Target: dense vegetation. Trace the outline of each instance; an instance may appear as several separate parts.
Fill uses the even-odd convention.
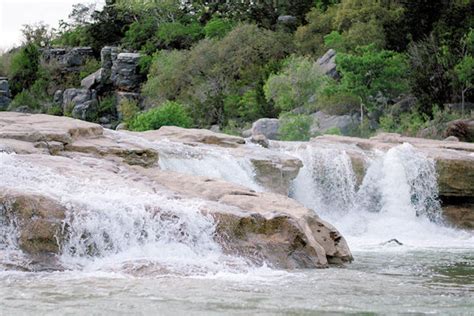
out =
[[[139,113],[137,105],[125,104],[125,108],[134,110],[122,117],[132,128],[140,130],[172,124],[207,128],[218,123],[225,131],[234,132],[248,127],[251,122],[262,117],[282,117],[282,137],[288,140],[309,138],[310,121],[307,114],[320,110],[333,114],[357,113],[363,120],[354,134],[367,135],[378,129],[412,134],[434,122],[470,115],[463,105],[474,101],[474,0],[411,1],[407,0],[296,0],[281,1],[265,0],[220,1],[134,0],[108,0],[102,11],[80,4],[74,6],[69,22],[62,22],[60,28],[52,33],[43,24],[24,27],[25,45],[0,57],[0,75],[9,76],[14,97],[13,106],[26,104],[37,111],[63,112],[50,105],[54,88],[77,85],[81,75],[58,74],[52,65],[41,60],[38,48],[53,46],[92,46],[98,58],[101,47],[116,44],[124,49],[142,52],[141,71],[148,78],[141,88],[148,113]],[[338,75],[335,79],[323,74],[314,62],[329,49],[335,49]],[[454,113],[448,111],[448,103],[462,103],[461,111]],[[98,61],[92,62],[82,70],[82,76],[95,70]],[[410,96],[414,101],[407,107],[400,107],[397,102]]]

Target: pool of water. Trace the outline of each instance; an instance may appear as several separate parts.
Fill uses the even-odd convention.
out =
[[[45,314],[59,315],[74,314],[133,314],[144,315],[161,314],[168,315],[257,314],[261,315],[288,314],[294,315],[374,313],[391,314],[406,313],[411,314],[472,315],[474,311],[474,254],[471,249],[413,249],[403,246],[388,246],[354,252],[355,262],[344,267],[316,270],[282,271],[261,267],[242,273],[219,272],[210,274],[178,275],[166,275],[154,274],[137,276],[132,273],[95,271],[74,271],[47,273],[0,272],[0,315]]]

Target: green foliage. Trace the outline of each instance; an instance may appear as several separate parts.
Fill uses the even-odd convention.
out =
[[[357,96],[369,112],[377,109],[377,96],[381,95],[386,98],[393,98],[401,94],[409,91],[409,86],[407,78],[407,65],[405,56],[396,52],[384,50],[377,50],[373,45],[357,48],[355,54],[338,54],[336,61],[338,71],[342,76],[338,90]]]
[[[97,61],[99,60],[93,58],[89,58],[81,68],[79,75],[80,80],[81,80],[100,69],[101,65],[100,61]]]
[[[156,34],[157,39],[167,48],[175,48],[179,49],[188,48],[194,43],[203,37],[204,34],[202,26],[197,22],[193,22],[186,25],[179,22],[171,22],[169,23],[165,23],[160,26]]]
[[[19,93],[25,89],[28,89],[34,82],[37,78],[37,73],[39,68],[40,58],[40,52],[38,48],[33,44],[28,44],[19,50],[12,58],[10,69],[10,88],[14,96]]]
[[[115,112],[115,97],[112,95],[108,96],[106,96],[99,99],[98,110],[98,115],[99,117],[107,115],[114,114]]]
[[[147,44],[152,44],[152,46],[156,46],[153,42],[153,38],[150,37],[151,34],[155,34],[158,29],[158,25],[156,21],[152,16],[146,16],[141,19],[132,23],[129,28],[125,33],[125,35],[122,41],[123,45],[128,48],[134,50],[140,50],[144,47],[147,47]]]
[[[11,62],[13,54],[9,53],[1,53],[0,51],[0,76],[7,77],[8,77],[11,72],[10,68],[11,66]]]
[[[277,108],[283,111],[288,111],[300,107],[304,107],[308,109],[315,108],[316,100],[326,84],[330,81],[328,77],[323,74],[315,62],[308,58],[291,56],[286,60],[280,73],[271,75],[268,79],[264,87],[265,95],[268,101],[274,103]]]
[[[184,106],[176,102],[168,101],[159,106],[151,109],[146,112],[137,115],[129,122],[128,126],[130,130],[138,131],[155,130],[163,126],[169,126],[190,127],[192,123],[192,119],[188,115]]]
[[[49,26],[41,22],[34,24],[24,25],[21,31],[24,38],[26,44],[30,44],[34,45],[38,47],[50,47],[53,35],[49,28]]]
[[[341,130],[337,127],[333,127],[329,129],[324,132],[324,134],[329,135],[342,135],[342,134]]]
[[[398,116],[395,116],[389,113],[384,115],[380,119],[380,129],[386,132],[390,132],[399,133],[408,136],[416,136],[418,132],[422,129],[426,127],[426,123],[428,120],[427,116],[419,113],[419,112],[415,110],[408,113],[403,113]]]
[[[38,98],[29,90],[23,90],[15,96],[11,103],[10,102],[9,109],[12,109],[10,110],[16,109],[22,106],[26,106],[30,109],[35,111],[40,109],[41,108],[41,104]]]
[[[222,38],[230,32],[234,26],[234,22],[228,19],[214,17],[208,22],[204,28],[204,31],[206,38],[215,38],[219,39]]]
[[[160,103],[166,100],[175,100],[190,106],[190,110],[194,120],[201,126],[209,126],[216,123],[224,123],[230,119],[248,120],[271,114],[271,110],[267,107],[262,88],[270,70],[275,69],[274,63],[284,58],[292,49],[290,39],[284,34],[261,29],[254,25],[242,24],[237,26],[221,40],[214,40],[204,39],[197,44],[189,51],[164,51],[155,55],[148,79],[143,88],[143,94],[156,103]]]
[[[89,44],[89,40],[85,26],[78,26],[73,28],[66,26],[60,30],[58,35],[52,40],[52,45],[62,47],[72,47],[85,46]]]
[[[280,121],[279,134],[281,140],[290,141],[307,141],[311,138],[310,130],[313,120],[311,116],[307,115],[287,113],[283,113],[285,114],[280,115]]]
[[[122,119],[125,123],[129,122],[139,113],[140,109],[137,100],[123,99],[119,104],[119,111],[122,117]]]
[[[47,109],[46,114],[50,115],[59,116],[63,116],[63,110],[61,106],[56,104],[54,104]]]

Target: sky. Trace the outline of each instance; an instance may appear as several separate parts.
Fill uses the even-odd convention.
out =
[[[31,24],[39,22],[43,22],[53,27],[57,27],[60,19],[67,20],[68,16],[72,10],[72,5],[78,3],[83,3],[87,4],[93,2],[103,3],[105,0],[0,0],[0,50],[4,50],[19,45],[22,40],[21,31],[23,24]]]

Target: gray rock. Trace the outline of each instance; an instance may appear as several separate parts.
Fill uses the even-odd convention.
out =
[[[446,104],[444,105],[445,109],[452,111],[458,112],[458,113],[462,112],[462,103],[453,103],[451,104]],[[464,105],[464,109],[465,113],[470,113],[468,112],[474,111],[474,103],[470,102],[465,102]]]
[[[141,77],[139,73],[138,67],[140,58],[140,54],[136,53],[119,53],[117,59],[113,63],[111,71],[111,79],[114,85],[117,89],[121,91],[132,92],[137,92],[141,82]]]
[[[252,134],[253,136],[258,135],[263,135],[268,139],[274,140],[278,140],[279,138],[279,119],[262,118],[253,123],[252,128]]]
[[[63,93],[65,93],[61,90],[57,90],[54,94],[53,98],[53,102],[60,105],[63,104]]]
[[[329,49],[324,55],[317,60],[317,65],[319,66],[323,73],[335,79],[339,78],[339,75],[336,68],[336,51],[333,49]]]
[[[23,113],[33,113],[33,111],[27,106],[25,105],[21,105],[23,106],[16,107],[14,110],[14,112]]]
[[[323,134],[329,130],[336,128],[340,130],[343,135],[347,135],[351,130],[359,125],[360,120],[358,114],[352,115],[339,115],[341,116],[333,115],[329,115],[321,111],[319,111],[310,115],[313,117],[313,123],[310,130],[311,134]]]
[[[295,16],[287,15],[283,15],[278,17],[277,22],[284,25],[289,25],[291,26],[297,24],[297,19]]]
[[[450,136],[444,139],[444,141],[458,142],[460,141],[458,137],[454,136]]]
[[[8,80],[6,80],[2,78],[1,80],[0,78],[0,96],[3,96],[9,98],[11,97],[10,92]]]
[[[211,126],[210,130],[215,133],[219,133],[221,132],[220,127],[218,124],[213,125]]]
[[[257,144],[265,148],[268,148],[269,146],[269,142],[267,138],[263,135],[261,134],[257,134],[259,135],[252,135],[250,139],[250,142]]]
[[[108,117],[104,116],[99,118],[99,122],[101,125],[108,124],[110,123],[110,119]]]
[[[0,111],[4,111],[7,110],[8,107],[11,102],[11,99],[7,97],[3,96],[0,96]]]
[[[242,137],[247,138],[251,137],[252,135],[252,129],[249,129],[245,130],[241,133]]]
[[[117,47],[113,47],[107,46],[102,48],[101,53],[101,67],[106,70],[110,70],[112,67],[113,63],[117,58],[117,57],[119,50]]]
[[[98,87],[103,81],[103,70],[101,67],[100,69],[93,73],[88,76],[81,81],[81,87],[87,89],[94,89]]]
[[[412,96],[408,96],[403,98],[394,104],[390,107],[390,111],[392,115],[399,116],[400,114],[410,112],[415,106],[417,102],[417,98]]]
[[[48,49],[43,49],[42,52],[43,58],[48,62],[55,61],[65,70],[74,71],[79,67],[84,65],[88,59],[93,58],[93,51],[91,47],[76,47],[69,49],[60,48]]]
[[[78,119],[80,119],[86,121],[94,121],[97,119],[97,115],[98,109],[96,100],[92,100],[79,104],[77,104],[74,108],[72,112],[72,117]]]
[[[127,130],[128,128],[126,123],[121,123],[117,125],[116,129],[117,131],[122,130]]]
[[[63,94],[63,110],[66,114],[72,107],[72,116],[75,118],[89,121],[97,119],[98,104],[96,90],[80,89],[66,89]]]

